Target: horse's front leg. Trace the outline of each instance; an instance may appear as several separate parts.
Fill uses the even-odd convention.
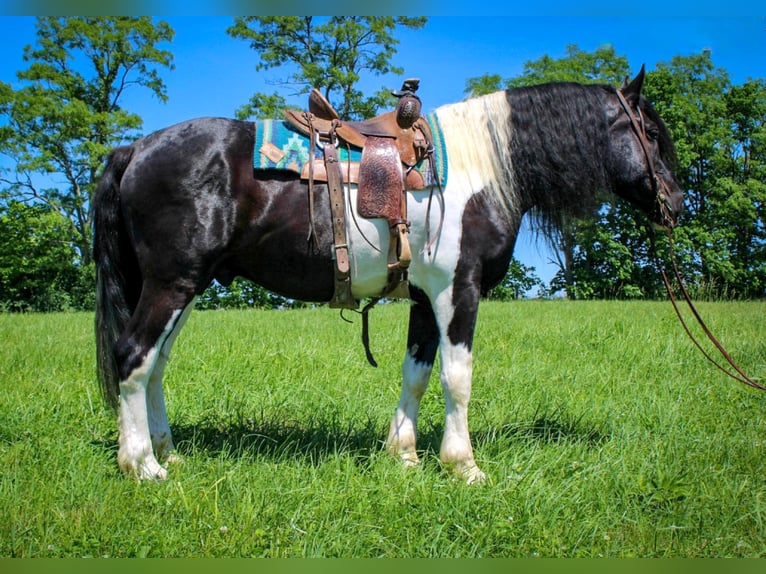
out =
[[[471,394],[472,376],[472,353],[470,348],[461,343],[456,344],[444,339],[440,355],[441,365],[440,381],[444,393],[446,413],[444,432],[440,450],[440,460],[445,467],[450,469],[468,483],[483,482],[486,477],[476,464],[470,439],[468,424],[468,407]]]
[[[437,302],[437,314],[441,327],[440,361],[441,365],[440,380],[444,395],[446,412],[444,432],[440,450],[440,459],[443,465],[465,480],[468,484],[485,482],[486,477],[476,464],[471,443],[468,424],[468,407],[471,395],[472,379],[472,343],[478,309],[479,295],[477,290],[472,288],[463,288],[454,295],[450,294],[450,301],[446,301],[447,292]]]
[[[414,302],[410,310],[410,316],[407,349],[402,369],[402,388],[399,403],[391,423],[386,445],[388,452],[401,458],[405,466],[414,466],[420,462],[416,451],[417,421],[421,399],[427,388],[432,371],[439,340],[439,332],[430,302],[422,292],[413,287],[411,291]]]

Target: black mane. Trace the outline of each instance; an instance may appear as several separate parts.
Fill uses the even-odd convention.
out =
[[[566,218],[589,215],[600,205],[604,192],[610,191],[606,170],[608,163],[608,136],[605,100],[608,93],[614,93],[615,89],[609,86],[568,83],[552,83],[509,90],[507,94],[511,109],[513,169],[516,189],[526,209],[531,209],[543,233],[547,235],[560,229]]]

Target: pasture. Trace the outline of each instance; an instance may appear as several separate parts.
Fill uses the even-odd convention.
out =
[[[437,458],[445,411],[436,370],[424,399],[419,424],[420,468],[404,469],[382,447],[398,399],[400,363],[405,347],[407,307],[402,303],[380,306],[371,313],[371,345],[380,368],[368,367],[359,339],[361,319],[349,326],[332,310],[194,312],[174,347],[165,380],[169,418],[184,462],[171,466],[168,481],[143,483],[121,476],[116,464],[116,419],[102,403],[96,382],[92,314],[0,315],[0,557],[311,557],[764,557],[766,547],[766,396],[731,380],[710,366],[684,335],[669,303],[521,301],[481,304],[474,350],[474,385],[469,418],[477,461],[489,476],[487,485],[467,487],[440,468]],[[702,316],[746,371],[758,378],[766,373],[766,306],[756,303],[700,303]]]

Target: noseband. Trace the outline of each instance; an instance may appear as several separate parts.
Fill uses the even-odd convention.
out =
[[[672,215],[672,210],[669,201],[666,184],[658,178],[655,168],[654,162],[649,151],[649,143],[644,118],[639,106],[637,107],[635,115],[621,91],[617,89],[616,94],[621,105],[630,120],[631,126],[637,137],[643,151],[654,194],[658,203],[665,227],[672,228],[676,223],[675,219]]]

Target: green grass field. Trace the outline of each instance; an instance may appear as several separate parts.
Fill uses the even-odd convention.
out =
[[[91,314],[0,315],[0,557],[128,556],[409,557],[670,557],[766,556],[766,395],[730,380],[710,366],[686,338],[668,303],[522,301],[483,304],[475,343],[474,388],[470,419],[477,460],[491,480],[485,486],[467,487],[447,474],[437,462],[444,410],[436,372],[424,399],[419,426],[423,465],[406,471],[383,451],[383,441],[398,398],[400,364],[406,337],[406,304],[376,307],[371,316],[372,347],[380,368],[368,367],[360,342],[360,321],[347,325],[331,310],[195,312],[179,338],[166,373],[166,394],[170,419],[184,463],[171,467],[171,478],[163,483],[139,483],[120,474],[116,462],[116,419],[102,404],[96,382]],[[752,377],[766,373],[766,308],[763,303],[713,303],[699,306],[712,329]]]

